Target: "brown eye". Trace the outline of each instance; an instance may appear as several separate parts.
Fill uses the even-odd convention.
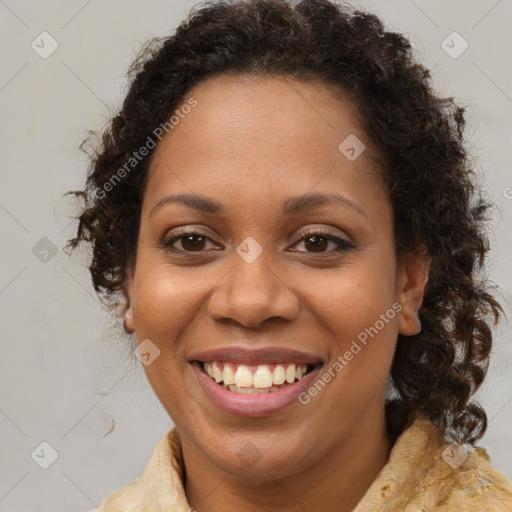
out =
[[[295,248],[291,251],[303,253],[317,253],[320,255],[326,255],[338,253],[355,248],[352,244],[347,241],[326,232],[311,232],[305,234],[301,239],[296,242]]]
[[[208,236],[201,233],[190,232],[174,236],[165,240],[162,240],[161,244],[164,249],[173,251],[176,253],[197,253],[206,252],[208,249],[215,248],[215,245]],[[209,247],[210,244],[213,247]]]
[[[204,249],[205,243],[205,237],[194,235],[187,236],[181,237],[181,243],[184,250],[189,251],[200,251]]]
[[[329,240],[323,236],[312,235],[304,239],[304,244],[307,250],[313,252],[322,252],[326,250],[328,246]]]

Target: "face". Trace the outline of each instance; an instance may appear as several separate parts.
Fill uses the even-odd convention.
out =
[[[136,259],[127,286],[129,305],[125,323],[135,331],[138,344],[144,341],[159,356],[143,368],[152,387],[179,430],[190,454],[226,471],[255,477],[264,469],[281,476],[315,465],[343,445],[365,442],[358,439],[383,422],[386,385],[398,333],[413,335],[417,329],[415,311],[421,304],[426,266],[415,257],[397,261],[394,249],[392,208],[375,163],[375,154],[352,105],[321,84],[310,84],[286,78],[221,77],[210,79],[188,93],[198,103],[155,148],[144,195]],[[247,464],[247,445],[258,454],[258,465]]]

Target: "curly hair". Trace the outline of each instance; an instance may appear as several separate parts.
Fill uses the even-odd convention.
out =
[[[138,148],[144,147],[157,126],[167,122],[195,85],[221,74],[265,75],[297,78],[306,81],[320,80],[353,97],[365,130],[382,159],[381,170],[393,208],[395,249],[398,256],[425,248],[431,259],[430,273],[419,315],[423,329],[414,337],[399,334],[390,377],[393,392],[386,401],[386,418],[390,432],[397,436],[419,413],[426,417],[448,437],[472,444],[482,437],[488,424],[484,409],[471,399],[487,373],[492,342],[492,328],[504,313],[483,273],[484,258],[489,248],[486,223],[491,202],[485,199],[476,179],[464,142],[465,110],[449,98],[440,98],[432,89],[430,71],[416,61],[409,41],[403,35],[386,30],[378,16],[327,0],[238,0],[199,4],[169,37],[154,38],[143,48],[128,70],[129,88],[121,108],[101,134],[92,133],[96,142],[84,190],[72,192],[84,200],[76,237],[68,241],[72,250],[83,241],[91,245],[92,259],[89,270],[95,290],[107,306],[120,306],[126,298],[125,287],[128,266],[136,251],[143,194],[152,150],[132,164],[133,168],[112,186],[112,181]]]

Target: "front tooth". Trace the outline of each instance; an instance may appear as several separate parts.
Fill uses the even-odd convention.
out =
[[[217,383],[221,381],[222,381],[222,373],[220,370],[216,361],[214,361],[212,366],[213,370],[213,376],[215,380]]]
[[[232,385],[235,384],[235,371],[234,373],[233,368],[230,363],[225,363],[224,365],[222,377],[224,383],[228,385]]]
[[[295,380],[296,368],[295,364],[291,364],[287,366],[286,371],[286,381],[289,383],[293,383]]]
[[[253,386],[253,376],[251,371],[248,367],[244,365],[240,365],[237,370],[235,374],[235,383],[238,388],[244,387],[245,388],[249,388]]]
[[[272,384],[272,374],[269,369],[268,365],[260,365],[255,372],[253,378],[253,386],[256,388],[269,388]]]
[[[273,384],[278,385],[280,385],[284,383],[286,379],[286,372],[283,366],[284,365],[276,365],[276,366],[273,372],[272,377]]]

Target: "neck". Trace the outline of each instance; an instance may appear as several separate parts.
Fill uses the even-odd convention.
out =
[[[314,464],[298,468],[289,474],[276,476],[268,473],[259,476],[257,481],[221,470],[208,459],[194,445],[183,440],[183,453],[187,476],[185,490],[188,501],[192,508],[198,512],[229,512],[241,510],[252,512],[268,509],[279,510],[283,512],[302,512],[306,510],[321,510],[325,512],[350,512],[355,508],[388,460],[392,442],[386,430],[384,411],[377,415],[371,414],[364,422],[351,429],[349,435],[325,456]]]

